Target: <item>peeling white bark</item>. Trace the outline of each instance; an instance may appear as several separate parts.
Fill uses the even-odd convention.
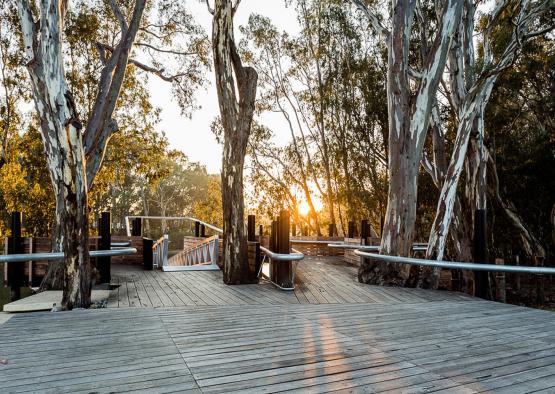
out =
[[[56,197],[56,222],[60,224],[60,245],[53,244],[54,248],[61,246],[65,256],[65,269],[62,306],[67,309],[74,307],[88,307],[90,303],[91,281],[91,270],[88,249],[87,188],[84,153],[80,131],[81,127],[65,77],[62,54],[62,35],[64,6],[62,2],[55,1],[41,4],[39,21],[35,23],[28,0],[19,0],[18,4],[27,61],[35,105],[41,121],[41,134],[47,158],[47,163]]]
[[[416,212],[418,171],[421,160],[432,108],[442,73],[445,67],[448,52],[455,29],[459,26],[464,0],[448,0],[439,12],[438,31],[427,52],[422,71],[416,73],[419,77],[415,96],[410,90],[409,77],[416,74],[409,67],[409,43],[417,1],[397,1],[393,3],[391,19],[391,32],[387,34],[388,54],[388,66],[387,85],[389,124],[389,147],[388,170],[389,180],[388,201],[381,243],[380,252],[386,254],[408,256],[412,245]],[[404,285],[409,277],[410,267],[394,264],[376,264],[366,261],[359,270],[359,280],[371,283]],[[367,14],[361,1],[352,1]]]
[[[469,175],[471,180],[470,193],[475,209],[486,209],[486,163],[487,153],[484,144],[484,135],[483,114],[494,85],[500,73],[512,64],[523,41],[527,39],[529,26],[541,15],[549,9],[549,1],[540,1],[532,3],[528,1],[521,2],[519,11],[512,36],[503,52],[495,64],[490,46],[494,23],[505,6],[504,2],[498,2],[489,19],[489,23],[484,30],[484,64],[480,74],[475,75],[476,69],[472,39],[476,9],[473,2],[467,1],[465,11],[465,15],[459,27],[455,44],[450,54],[450,74],[451,96],[459,121],[455,143],[449,166],[443,183],[434,221],[428,243],[427,258],[442,260],[444,255],[448,235],[457,196],[457,187],[467,156],[468,144],[472,133],[476,134],[476,143],[475,156],[470,158],[473,164]],[[427,270],[428,274],[420,279],[420,284],[424,287],[437,287],[439,279],[439,270]]]

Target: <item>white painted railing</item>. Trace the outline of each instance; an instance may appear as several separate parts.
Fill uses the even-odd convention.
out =
[[[153,244],[153,267],[159,267],[157,268],[163,267],[168,264],[169,240],[169,235],[165,234]]]
[[[215,235],[202,241],[202,242],[175,255],[168,259],[168,263],[162,266],[163,271],[175,271],[198,270],[220,270],[217,264],[219,253],[219,236]]]

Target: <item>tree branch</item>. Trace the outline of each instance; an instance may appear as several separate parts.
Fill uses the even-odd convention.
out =
[[[150,44],[142,42],[135,42],[134,45],[136,46],[140,46],[152,49],[152,50],[163,53],[168,53],[183,56],[197,55],[197,53],[195,52],[184,52],[170,49],[160,48],[154,46]]]
[[[380,21],[378,17],[374,14],[364,2],[363,0],[351,0],[363,14],[367,17],[371,24],[373,28],[376,32],[387,40],[389,39],[390,33],[383,25]]]

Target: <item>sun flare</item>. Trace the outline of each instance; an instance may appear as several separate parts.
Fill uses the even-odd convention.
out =
[[[305,201],[303,201],[298,207],[299,214],[303,216],[307,216],[308,215],[310,211],[310,207],[308,203]]]

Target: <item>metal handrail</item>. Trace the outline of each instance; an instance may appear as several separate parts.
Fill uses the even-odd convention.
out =
[[[141,219],[164,220],[185,220],[193,222],[198,222],[206,227],[223,234],[223,229],[222,229],[200,220],[192,217],[176,217],[154,216],[125,216],[125,220],[127,235],[131,237],[131,232],[130,228],[129,219],[139,218]]]
[[[111,247],[126,247],[131,246],[131,242],[129,241],[126,241],[122,242],[113,242],[111,243]]]
[[[0,255],[0,263],[10,263],[34,261],[46,261],[64,259],[64,252],[52,252],[50,253],[34,253],[22,254]],[[110,250],[97,250],[89,252],[90,257],[109,257],[127,255],[138,253],[136,248],[115,248]]]
[[[337,243],[328,243],[328,247],[333,248],[353,249],[357,250],[374,251],[379,251],[380,245],[359,245],[355,244]],[[412,251],[427,251],[427,244],[418,244],[414,243],[412,247]]]
[[[292,249],[293,253],[286,254],[282,254],[273,252],[266,248],[262,246],[260,246],[260,250],[266,254],[270,259],[277,261],[298,261],[304,259],[304,254],[294,249]]]
[[[342,243],[342,241],[335,241],[315,240],[295,240],[291,239],[290,241],[291,243],[304,244],[335,244]]]
[[[521,273],[542,274],[555,275],[555,267],[513,266],[475,263],[442,261],[419,259],[405,257],[384,255],[366,252],[362,250],[355,250],[355,254],[361,257],[370,258],[387,262],[414,265],[427,266],[439,268],[454,269],[458,269],[478,271],[502,272],[513,273]]]

